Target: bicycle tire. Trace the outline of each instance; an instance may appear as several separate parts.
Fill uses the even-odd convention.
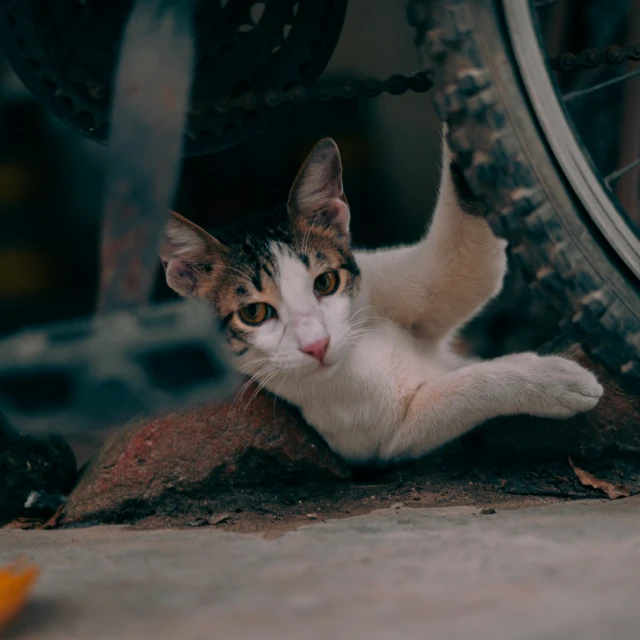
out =
[[[511,48],[498,0],[410,0],[409,21],[416,29],[416,42],[423,66],[433,77],[435,106],[439,117],[449,125],[448,141],[470,191],[485,204],[486,217],[495,234],[508,240],[511,253],[533,292],[555,312],[563,329],[572,331],[591,357],[605,366],[624,385],[640,391],[640,294],[637,281],[598,233],[562,174],[535,116]]]

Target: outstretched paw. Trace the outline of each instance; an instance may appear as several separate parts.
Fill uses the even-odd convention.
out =
[[[603,393],[603,389],[594,374],[575,362],[558,356],[538,357],[535,365],[537,382],[540,389],[540,406],[532,414],[543,417],[566,418],[592,409],[598,402]]]

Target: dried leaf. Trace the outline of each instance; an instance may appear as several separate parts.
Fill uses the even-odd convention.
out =
[[[9,622],[13,620],[26,604],[28,595],[34,586],[39,574],[39,569],[33,565],[28,565],[23,561],[18,561],[6,567],[0,569],[0,630],[2,630]]]
[[[28,518],[20,517],[6,524],[1,528],[6,529],[12,529],[27,530],[34,529],[39,527],[43,524],[43,520]]]
[[[574,465],[570,457],[569,462],[571,466],[582,485],[591,487],[595,489],[603,491],[611,500],[623,497],[628,497],[631,495],[629,489],[623,485],[614,484],[605,480],[598,479],[592,474]]]
[[[60,504],[57,508],[53,515],[43,524],[39,528],[46,529],[44,530],[52,529],[56,528],[63,514],[65,504]]]
[[[194,527],[199,527],[206,526],[210,523],[207,519],[201,518],[197,518],[196,520],[189,522],[189,526]]]
[[[210,525],[216,525],[221,524],[229,520],[230,518],[230,514],[218,514],[220,515],[215,515],[210,517],[208,521]]]

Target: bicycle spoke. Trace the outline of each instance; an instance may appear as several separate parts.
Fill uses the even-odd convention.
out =
[[[584,89],[574,91],[564,95],[563,98],[566,103],[576,99],[592,93],[601,89],[612,86],[640,75],[640,68],[634,70],[615,78],[605,81]]]
[[[613,182],[617,180],[627,173],[635,168],[635,167],[640,166],[640,157],[632,162],[606,176],[605,181],[608,186]]]

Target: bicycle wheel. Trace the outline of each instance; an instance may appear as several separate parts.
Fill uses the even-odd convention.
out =
[[[534,4],[516,0],[412,0],[409,9],[410,22],[417,28],[417,44],[425,67],[433,74],[436,108],[440,117],[449,124],[449,143],[471,191],[486,203],[487,217],[495,233],[509,240],[512,254],[534,292],[550,305],[564,328],[573,329],[587,351],[632,389],[640,389],[640,236],[635,234],[628,216],[609,185],[621,170],[617,169],[607,181],[582,142],[552,73],[544,47]],[[565,0],[539,0],[538,5],[551,5]]]

